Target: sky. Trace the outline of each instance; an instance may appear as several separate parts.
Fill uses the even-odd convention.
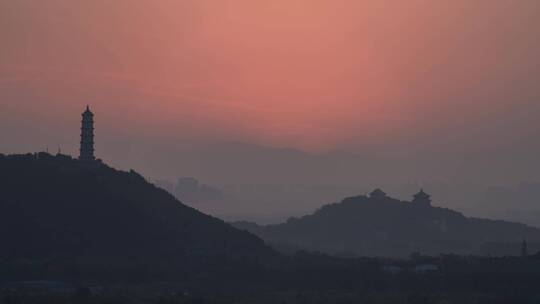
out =
[[[96,150],[99,157],[120,168],[135,168],[153,179],[192,175],[214,183],[241,182],[349,183],[356,178],[376,183],[416,181],[444,180],[499,183],[540,180],[538,157],[540,150],[540,3],[536,0],[463,0],[443,1],[421,0],[219,0],[114,0],[47,0],[0,0],[0,152],[10,154],[48,149],[78,155],[80,114],[88,103],[96,115]],[[251,148],[237,153],[221,144],[232,142],[267,148],[269,156],[257,157]],[[295,156],[280,164],[282,149],[291,149],[305,156],[297,167]],[[223,157],[223,153],[247,154],[254,166],[242,165],[242,159]],[[314,174],[322,175],[332,169],[326,180],[312,178]],[[313,157],[323,166],[311,172]],[[224,170],[235,171],[232,178]]]

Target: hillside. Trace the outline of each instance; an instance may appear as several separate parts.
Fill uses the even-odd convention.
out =
[[[162,271],[174,273],[193,272],[202,272],[207,269],[217,272],[220,267],[225,268],[236,263],[246,264],[263,262],[276,255],[262,240],[247,232],[238,230],[218,219],[206,215],[181,203],[165,191],[152,185],[134,171],[126,172],[116,170],[98,162],[86,163],[62,155],[54,156],[44,153],[37,154],[0,156],[0,237],[2,245],[0,252],[0,261],[9,261],[10,268],[17,263],[13,261],[27,261],[36,266],[35,272],[67,274],[96,272],[117,273],[128,273],[136,269],[151,273]]]
[[[338,203],[326,205],[312,214],[299,218],[291,218],[286,223],[264,226],[246,222],[237,222],[232,225],[256,234],[281,251],[290,252],[301,249],[347,256],[384,256],[403,257],[415,252],[434,255],[442,253],[506,255],[519,255],[521,241],[527,240],[531,249],[535,249],[540,238],[540,230],[522,224],[466,217],[458,212],[425,204],[402,201],[389,197],[358,196],[347,198]]]

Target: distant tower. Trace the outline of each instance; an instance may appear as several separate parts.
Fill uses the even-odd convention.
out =
[[[80,144],[80,154],[79,159],[83,161],[95,161],[94,150],[94,123],[93,118],[94,114],[90,110],[87,105],[86,111],[82,113],[81,141]]]
[[[414,198],[412,202],[415,203],[422,205],[429,206],[431,206],[431,202],[430,195],[429,195],[422,190],[424,189],[421,189],[418,193],[414,195]]]
[[[521,256],[523,257],[527,257],[528,255],[528,248],[527,243],[524,239],[522,242],[521,249]]]

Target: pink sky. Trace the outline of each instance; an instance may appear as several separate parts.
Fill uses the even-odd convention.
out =
[[[243,141],[266,145],[292,147],[312,151],[347,149],[357,150],[390,142],[432,145],[449,142],[469,143],[484,140],[486,147],[511,146],[538,133],[537,115],[540,111],[540,8],[537,0],[380,1],[334,0],[230,0],[138,1],[0,0],[0,148],[7,152],[35,150],[47,145],[62,146],[71,153],[77,153],[79,111],[88,103],[96,111],[103,151],[107,151],[106,141],[149,138],[164,144],[186,140],[209,141]],[[501,137],[514,139],[501,143]]]

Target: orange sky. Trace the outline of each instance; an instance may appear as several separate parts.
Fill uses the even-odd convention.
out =
[[[445,1],[419,0],[400,1],[380,0],[228,0],[140,1],[0,0],[0,119],[3,123],[0,146],[5,151],[18,151],[58,144],[75,154],[78,134],[67,128],[77,128],[81,108],[89,102],[97,114],[102,138],[117,139],[132,137],[160,139],[164,143],[192,139],[207,141],[235,140],[275,146],[286,146],[315,151],[358,149],[391,141],[407,143],[462,141],[474,141],[479,138],[497,141],[500,134],[525,139],[540,128],[533,113],[539,114],[540,10],[537,0],[467,0]]]

